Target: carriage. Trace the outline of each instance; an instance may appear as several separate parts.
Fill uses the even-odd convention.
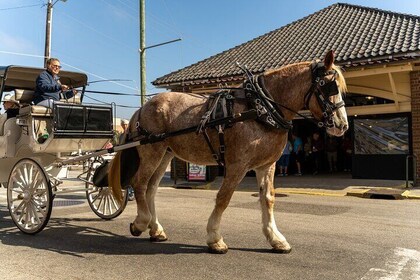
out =
[[[88,160],[87,170],[78,177],[85,181],[89,203],[96,214],[103,218],[111,218],[120,214],[127,202],[126,186],[131,185],[136,190],[137,216],[129,226],[132,236],[138,236],[148,229],[151,242],[167,241],[167,236],[157,217],[155,198],[159,184],[170,161],[176,156],[192,163],[210,165],[218,164],[224,167],[225,175],[217,196],[215,206],[207,224],[207,243],[209,252],[220,254],[229,251],[220,231],[221,218],[236,187],[249,170],[255,170],[259,189],[262,214],[263,232],[275,253],[290,253],[291,247],[277,227],[274,218],[274,179],[275,162],[282,154],[293,117],[298,115],[316,124],[331,136],[342,136],[349,127],[342,94],[346,91],[345,79],[338,66],[334,65],[334,51],[328,51],[323,61],[301,62],[266,71],[255,76],[246,67],[242,68],[246,78],[241,86],[223,89],[209,96],[171,92],[158,94],[136,111],[131,119],[122,145],[107,149],[99,149],[112,135],[112,107],[81,104],[87,80],[84,74],[63,73],[63,83],[83,89],[80,98],[56,104],[52,110],[30,105],[25,96],[25,90],[33,90],[35,77],[42,69],[11,67],[2,70],[1,92],[15,90],[17,98],[23,105],[8,131],[6,148],[0,161],[0,179],[5,180],[5,174],[9,174],[7,186],[9,210],[16,225],[25,233],[36,233],[43,229],[50,216],[53,196],[59,191],[59,181],[54,177],[59,167],[77,161]],[[108,168],[105,163],[96,169],[102,154],[117,151]],[[76,149],[92,153],[67,159],[65,154]],[[313,119],[299,113],[303,109],[307,109],[313,114]],[[98,180],[100,170],[105,170],[107,180]],[[49,136],[38,138],[43,128]]]
[[[99,150],[113,138],[113,110],[112,106],[82,103],[86,87],[88,83],[87,75],[79,72],[60,71],[60,82],[78,90],[78,94],[69,99],[64,99],[54,104],[53,109],[30,104],[34,96],[35,83],[37,76],[45,69],[19,66],[0,67],[0,97],[8,93],[13,94],[19,108],[15,109],[15,116],[9,117],[7,113],[0,116],[0,181],[7,189],[7,199],[9,212],[15,225],[23,232],[29,234],[35,234],[41,231],[48,223],[56,194],[81,191],[86,193],[88,203],[95,214],[104,219],[111,219],[117,217],[124,209],[127,203],[127,196],[124,192],[123,202],[116,201],[108,188],[95,186],[92,182],[92,178],[97,167],[105,161],[102,155],[108,151],[79,156],[72,156]],[[66,165],[82,161],[83,165],[83,172],[77,177],[85,183],[85,187],[61,187],[63,181],[58,178],[59,171]]]

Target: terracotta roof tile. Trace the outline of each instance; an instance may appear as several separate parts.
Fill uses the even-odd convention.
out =
[[[165,86],[169,84],[197,84],[231,80],[242,73],[236,65],[236,61],[246,66],[253,72],[258,73],[287,64],[321,58],[327,50],[334,49],[336,54],[336,62],[345,66],[380,63],[384,60],[390,61],[400,58],[405,59],[414,52],[420,53],[420,17],[348,4],[337,3],[315,13],[240,45],[189,66],[166,75],[155,80],[153,84],[157,86]]]

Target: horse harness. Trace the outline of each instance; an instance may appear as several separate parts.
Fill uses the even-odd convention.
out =
[[[325,68],[324,64],[316,61],[311,64],[312,74],[312,85],[310,89],[305,96],[305,108],[309,110],[309,102],[312,96],[315,95],[319,104],[323,110],[323,119],[317,123],[318,127],[323,128],[329,128],[334,127],[333,116],[335,111],[344,106],[345,106],[345,102],[341,101],[337,103],[332,103],[329,99],[329,97],[339,94],[339,90],[336,82],[336,78],[338,74],[336,70],[332,69],[328,70]],[[333,75],[333,79],[327,82],[325,78],[330,75]]]
[[[190,127],[176,131],[157,134],[153,134],[140,126],[140,112],[138,121],[136,123],[136,131],[128,134],[127,142],[138,141],[142,144],[148,144],[162,141],[167,138],[182,135],[188,133],[195,132],[203,135],[215,161],[223,168],[225,165],[225,156],[226,148],[224,138],[224,129],[232,127],[234,123],[249,120],[255,120],[271,128],[289,130],[293,127],[291,121],[286,121],[280,107],[297,114],[308,120],[314,121],[283,105],[276,103],[265,87],[262,74],[255,76],[246,68],[239,66],[244,71],[246,78],[243,84],[242,88],[225,88],[209,96],[208,109],[202,117],[198,126]],[[323,109],[323,117],[322,121],[315,123],[320,127],[328,128],[334,126],[333,119],[334,112],[344,105],[344,101],[334,104],[328,98],[339,93],[335,78],[337,74],[335,70],[325,70],[323,63],[315,62],[311,64],[312,74],[312,86],[305,96],[305,105],[308,109],[310,98],[314,93],[319,104]],[[238,99],[246,100],[248,105],[249,110],[239,113],[233,113],[234,101]],[[215,128],[218,133],[219,145],[218,152],[213,146],[207,131],[208,128]],[[329,75],[334,75],[334,77],[330,82],[324,78]]]

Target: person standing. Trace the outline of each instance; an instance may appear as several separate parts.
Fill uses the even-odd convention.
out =
[[[297,173],[294,175],[301,176],[302,174],[302,163],[304,159],[303,143],[300,137],[299,138],[295,131],[294,133],[292,133],[293,144],[293,148],[292,152],[296,165],[297,169]]]
[[[325,149],[327,153],[327,158],[329,166],[329,170],[330,172],[337,171],[337,154],[338,144],[335,138],[335,137],[330,136],[332,137],[328,137],[327,145]]]
[[[126,134],[129,122],[129,121],[125,119],[121,119],[120,125],[121,125],[122,130],[123,130],[119,136],[119,139],[118,144],[125,144],[123,143],[124,141],[124,137],[125,137],[124,135]]]
[[[319,132],[315,132],[313,133],[312,142],[312,157],[314,166],[313,167],[313,175],[315,175],[319,173],[320,169],[320,164],[321,158],[323,154],[324,146],[322,139],[321,140]]]
[[[53,107],[54,102],[58,101],[62,98],[71,98],[78,92],[74,89],[70,89],[68,85],[61,84],[59,80],[60,78],[58,75],[60,71],[61,67],[60,62],[57,58],[51,58],[47,60],[47,69],[39,74],[36,80],[35,96],[33,101],[35,105],[43,106],[49,108]]]
[[[291,142],[288,140],[287,139],[286,145],[280,158],[277,163],[279,167],[279,176],[288,176],[288,167],[290,159],[290,155],[293,149],[292,146]]]

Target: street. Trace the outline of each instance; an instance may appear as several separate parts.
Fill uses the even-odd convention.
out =
[[[159,219],[169,237],[169,241],[162,243],[150,243],[145,232],[138,238],[130,236],[128,225],[134,219],[136,211],[135,202],[130,202],[121,216],[111,221],[104,221],[94,215],[83,196],[76,194],[61,196],[61,201],[69,201],[55,206],[49,224],[42,232],[34,236],[24,235],[13,224],[8,213],[4,188],[0,188],[0,250],[1,262],[0,271],[1,279],[361,279],[365,280],[384,279],[420,279],[420,200],[370,200],[351,197],[333,197],[306,195],[292,195],[277,197],[275,208],[277,225],[292,246],[292,253],[285,255],[272,253],[261,231],[261,218],[256,191],[236,191],[222,219],[222,234],[230,249],[226,255],[207,254],[206,237],[207,219],[213,208],[216,190],[175,189],[166,187],[159,189],[156,202]]]

